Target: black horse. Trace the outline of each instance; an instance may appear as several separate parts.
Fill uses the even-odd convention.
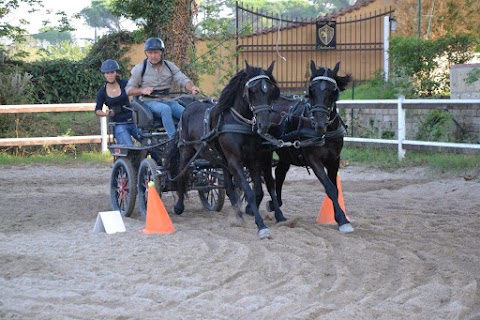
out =
[[[336,102],[339,97],[339,92],[345,90],[352,79],[351,75],[338,76],[340,61],[336,64],[333,70],[323,67],[317,68],[314,61],[310,63],[311,75],[307,102],[282,96],[274,102],[273,111],[270,116],[273,123],[270,133],[279,139],[283,140],[288,147],[276,149],[279,159],[275,169],[276,188],[279,205],[282,206],[282,187],[287,173],[291,165],[310,167],[325,188],[326,193],[333,203],[335,219],[339,226],[339,231],[343,233],[353,232],[353,228],[338,203],[337,177],[340,161],[340,154],[344,144],[345,126],[336,109]]]
[[[241,189],[254,214],[260,239],[271,237],[270,231],[264,223],[255,200],[263,197],[262,182],[262,173],[268,190],[274,202],[275,214],[277,222],[286,220],[279,208],[275,191],[275,186],[271,170],[272,166],[272,150],[263,147],[262,135],[268,133],[272,100],[279,98],[280,91],[272,74],[274,61],[267,70],[257,67],[251,67],[246,61],[246,68],[237,73],[224,88],[216,105],[211,105],[199,103],[192,105],[185,110],[180,121],[174,146],[170,150],[167,161],[171,174],[177,176],[173,178],[177,183],[177,190],[179,197],[174,207],[175,214],[181,214],[184,210],[184,200],[186,189],[186,173],[191,162],[200,157],[208,161],[213,165],[223,167],[224,179],[224,186],[238,218],[243,220],[237,188]],[[247,170],[255,191],[251,189],[246,171]]]

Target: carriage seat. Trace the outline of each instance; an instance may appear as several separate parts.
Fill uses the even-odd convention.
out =
[[[155,131],[163,127],[161,119],[155,118],[152,112],[140,101],[139,97],[134,97],[131,103],[132,109],[133,109],[134,121],[137,126],[137,129],[142,132],[150,132]]]
[[[144,105],[138,96],[135,96],[132,101],[131,104],[133,111],[133,120],[137,127],[138,132],[141,137],[151,137],[157,135],[167,135],[163,128],[163,124],[161,119],[155,118],[153,114],[148,107]],[[174,98],[182,105],[186,108],[196,101],[200,101],[206,103],[214,105],[215,101],[211,98],[199,99],[194,95],[184,95]],[[179,120],[174,119],[176,126],[178,121]]]

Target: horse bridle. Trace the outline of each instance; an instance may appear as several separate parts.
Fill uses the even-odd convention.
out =
[[[335,105],[335,100],[337,99],[334,99],[331,105],[327,106],[322,103],[318,103],[312,106],[310,110],[312,114],[316,112],[323,113],[327,115],[328,123],[327,125],[329,125],[336,119],[330,119],[330,115],[332,112]],[[332,78],[327,75],[328,70],[326,70],[324,74],[325,75],[314,77],[311,81],[310,87],[311,86],[317,82],[322,82],[320,83],[320,87],[321,91],[326,89],[326,85],[325,81],[328,82],[333,83],[335,87],[334,88],[333,90],[337,95],[339,92],[338,86],[336,80]],[[313,122],[313,118],[312,116],[312,120]]]
[[[267,93],[269,89],[267,85],[267,82],[273,85],[273,84],[269,76],[265,75],[257,75],[248,80],[245,84],[244,88],[243,97],[248,102],[249,108],[253,113],[253,117],[252,121],[255,123],[256,114],[272,110],[270,105],[263,105],[255,106],[251,103],[249,95],[249,90],[255,86],[261,80],[261,89],[263,93]]]

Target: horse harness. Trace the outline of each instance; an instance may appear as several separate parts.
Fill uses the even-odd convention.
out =
[[[271,79],[266,75],[259,75],[253,77],[246,82],[244,86],[243,97],[247,102],[250,110],[253,112],[253,119],[248,119],[241,115],[237,110],[230,108],[229,110],[236,122],[232,124],[221,124],[223,118],[222,113],[217,122],[213,128],[211,122],[211,114],[213,110],[218,105],[214,104],[205,110],[203,121],[203,130],[204,132],[199,141],[187,141],[183,139],[179,140],[177,147],[195,144],[201,144],[201,146],[185,167],[186,168],[192,163],[207,145],[213,153],[218,157],[221,158],[221,153],[213,145],[208,143],[223,133],[235,133],[249,135],[255,135],[254,128],[256,121],[256,114],[271,110],[271,106],[265,105],[253,106],[250,100],[249,93],[249,89],[253,87],[258,81],[262,81],[261,86],[262,92],[267,93],[268,91],[267,81],[271,83]],[[178,127],[179,132],[182,132],[181,120]]]

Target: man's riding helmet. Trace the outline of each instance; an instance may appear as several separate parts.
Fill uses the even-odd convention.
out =
[[[107,60],[105,60],[102,64],[100,70],[102,73],[111,72],[120,70],[120,67],[116,60],[109,59]]]
[[[164,43],[163,42],[160,38],[156,37],[150,37],[152,38],[148,38],[145,43],[144,51],[153,50],[159,50],[164,51],[165,49]]]

